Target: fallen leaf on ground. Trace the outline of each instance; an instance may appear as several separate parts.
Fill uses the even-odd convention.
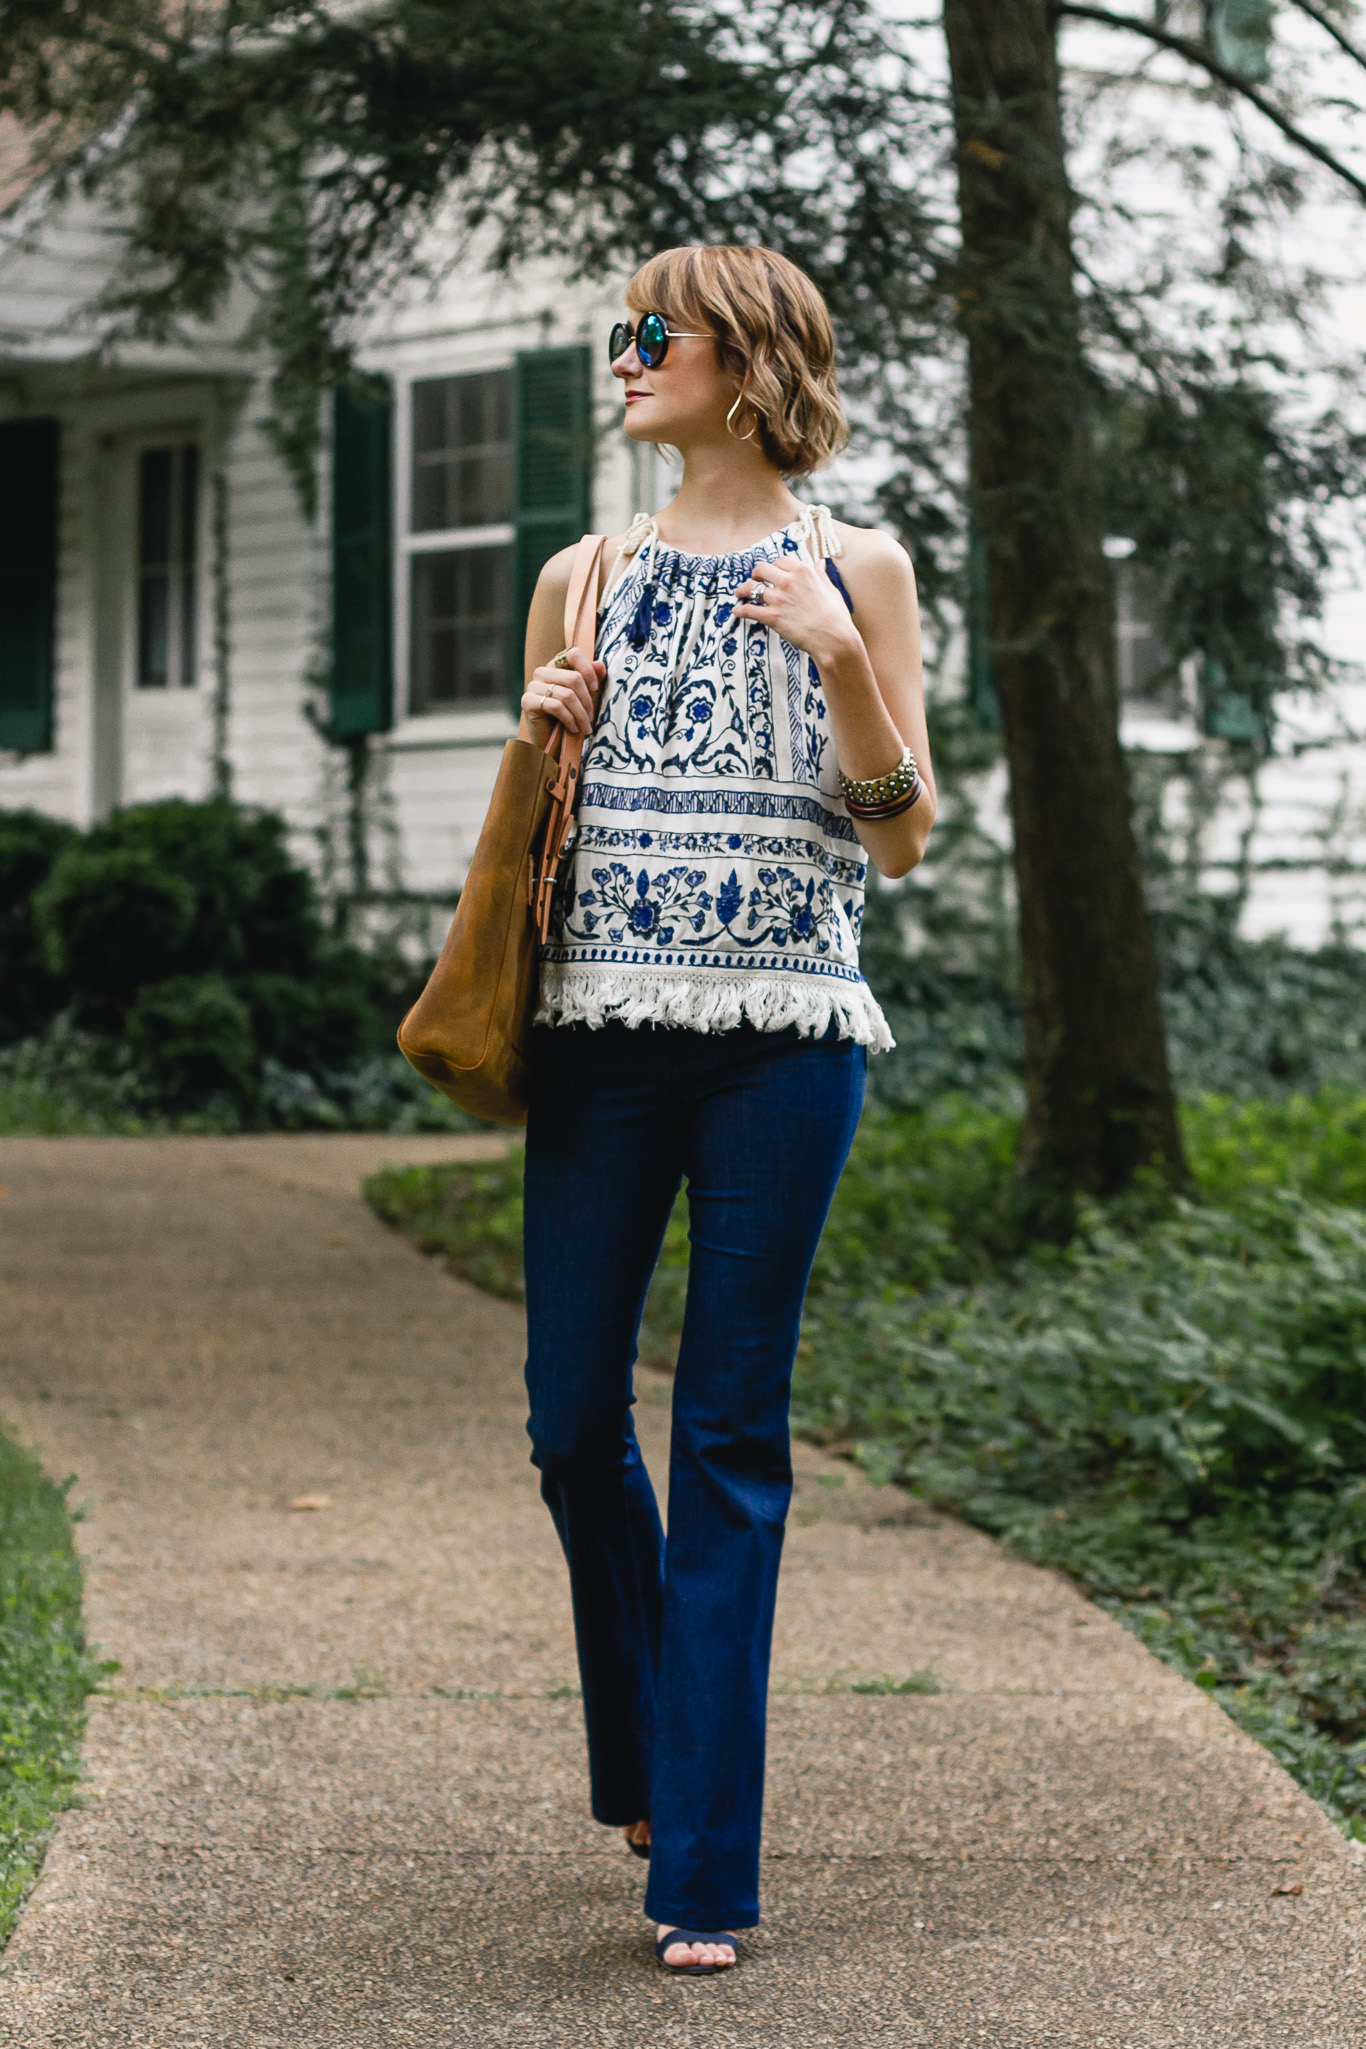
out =
[[[1301,1884],[1297,1883],[1273,1888],[1270,1897],[1282,1897],[1301,1896],[1303,1889]]]
[[[290,1512],[325,1510],[333,1504],[330,1496],[319,1494],[306,1494],[293,1498],[287,1505]]]

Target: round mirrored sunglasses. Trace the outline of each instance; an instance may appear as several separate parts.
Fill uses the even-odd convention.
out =
[[[663,316],[655,312],[645,312],[633,328],[629,322],[619,322],[612,328],[609,340],[609,362],[614,363],[634,345],[641,364],[648,369],[657,368],[664,361],[670,340],[682,338],[702,338],[702,331],[688,331],[670,330]]]

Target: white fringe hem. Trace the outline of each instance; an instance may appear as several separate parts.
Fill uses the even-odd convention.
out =
[[[829,983],[813,978],[766,974],[743,977],[728,971],[714,977],[666,975],[648,971],[614,972],[598,967],[547,963],[543,967],[537,1024],[584,1024],[597,1029],[612,1020],[633,1028],[652,1024],[712,1032],[730,1031],[746,1021],[761,1031],[779,1031],[795,1025],[804,1036],[820,1037],[836,1020],[840,1037],[854,1040],[874,1053],[890,1050],[895,1043],[880,1009],[866,984]]]

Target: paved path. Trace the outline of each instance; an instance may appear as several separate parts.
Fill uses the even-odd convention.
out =
[[[1310,1803],[1201,1694],[1181,1684],[1056,1578],[1004,1559],[987,1540],[805,1452],[779,1608],[763,1926],[728,1979],[664,1981],[648,1953],[638,1864],[589,1818],[563,1569],[525,1457],[518,1316],[441,1274],[370,1218],[355,1190],[380,1158],[451,1155],[460,1141],[268,1138],[9,1141],[0,1146],[5,1269],[0,1406],[56,1471],[77,1473],[93,1634],[124,1670],[91,1719],[89,1804],[64,1821],[0,1977],[0,2039],[41,2048],[352,2045],[580,2045],[994,2047],[1360,2045],[1366,1897],[1356,1863]],[[951,1690],[936,1696],[858,1696],[848,1681],[931,1666]],[[667,1384],[648,1381],[641,1432],[656,1459],[667,1428]],[[330,1508],[290,1513],[301,1494],[327,1495]]]

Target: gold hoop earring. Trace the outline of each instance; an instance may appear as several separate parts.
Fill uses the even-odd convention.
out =
[[[732,423],[739,408],[745,401],[745,394],[742,390],[736,397],[726,417],[726,430],[734,438],[740,441],[748,441],[754,438],[755,427],[753,424],[748,432],[742,435],[736,434]]]

